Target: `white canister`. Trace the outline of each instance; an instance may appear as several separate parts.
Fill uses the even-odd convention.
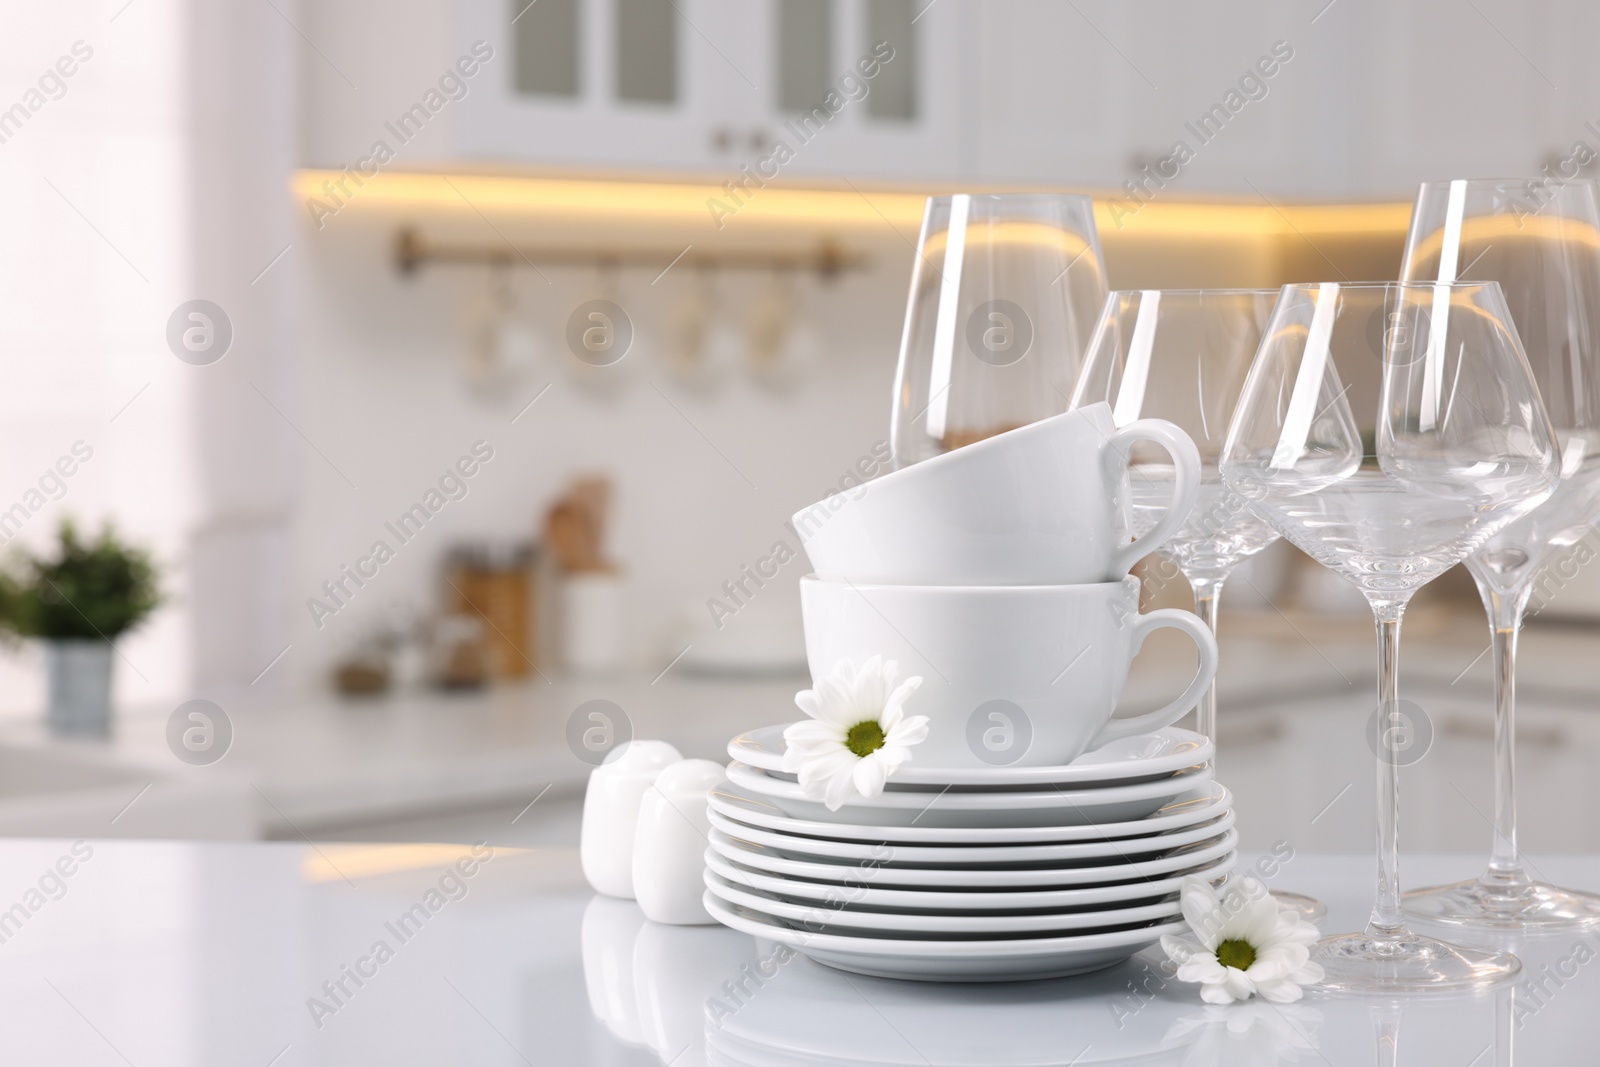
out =
[[[651,921],[676,925],[710,924],[715,921],[702,904],[704,859],[709,829],[707,810],[709,792],[725,780],[725,768],[712,760],[684,760],[663,770],[641,799],[633,857],[633,889],[640,908]]]
[[[677,749],[665,741],[634,740],[622,745],[590,773],[585,797],[580,836],[580,860],[585,877],[598,893],[626,899],[634,898],[632,871],[634,846],[641,799],[663,769],[683,759]]]
[[[624,584],[619,574],[606,571],[569,573],[563,578],[560,597],[561,660],[567,668],[583,673],[605,673],[617,671],[624,662],[623,634]]]

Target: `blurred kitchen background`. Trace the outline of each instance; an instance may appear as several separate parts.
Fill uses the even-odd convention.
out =
[[[0,402],[0,541],[49,560],[63,517],[149,551],[163,602],[102,657],[114,680],[108,723],[47,717],[48,641],[18,637],[0,659],[0,834],[574,841],[585,728],[670,737],[689,755],[715,756],[735,731],[788,718],[804,680],[796,582],[808,569],[787,517],[805,504],[885,470],[890,388],[923,197],[958,189],[1092,191],[1112,287],[1274,286],[1286,281],[1393,277],[1417,182],[1444,177],[1589,177],[1600,145],[1600,8],[1574,0],[1378,3],[1374,0],[1082,3],[954,0],[112,0],[17,8],[0,40],[0,184],[9,218],[0,258],[7,385]],[[1370,622],[1360,601],[1281,543],[1230,584],[1224,617],[1220,762],[1251,818],[1245,844],[1365,850],[1369,823]],[[1600,587],[1587,541],[1550,569],[1524,644],[1521,766],[1529,850],[1600,849],[1596,650]],[[1487,635],[1470,583],[1451,576],[1425,591],[1408,617],[1406,694],[1427,711],[1431,738],[1408,786],[1408,849],[1478,849],[1488,833],[1490,735]],[[1137,668],[1134,703],[1191,669],[1180,648],[1152,642]],[[1187,604],[1184,580],[1155,566],[1145,574],[1153,601]]]

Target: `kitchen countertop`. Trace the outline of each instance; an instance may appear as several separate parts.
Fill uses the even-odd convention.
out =
[[[548,787],[554,795],[580,790],[590,768],[568,741],[568,727],[588,701],[605,700],[621,710],[635,736],[669,738],[688,756],[724,758],[725,740],[741,731],[794,718],[793,693],[809,684],[803,675],[755,677],[697,676],[681,670],[590,679],[560,676],[463,695],[417,692],[356,701],[319,693],[295,699],[218,698],[234,735],[225,757],[205,767],[178,761],[167,737],[169,709],[144,709],[121,715],[110,741],[57,741],[35,721],[0,724],[0,746],[21,751],[43,747],[114,765],[122,775],[206,785],[228,783],[252,809],[255,831],[183,833],[178,836],[312,837],[319,829],[532,799]],[[1238,612],[1224,618],[1221,692],[1224,741],[1231,721],[1312,698],[1363,706],[1372,699],[1373,639],[1367,621]],[[1481,618],[1469,613],[1421,616],[1408,631],[1402,659],[1402,693],[1449,692],[1462,707],[1489,709],[1487,638]],[[1582,713],[1600,699],[1600,685],[1592,669],[1594,629],[1544,625],[1525,634],[1520,692],[1525,706],[1540,702]],[[1182,683],[1192,665],[1192,653],[1156,634],[1137,667],[1124,702],[1133,710],[1154,706]],[[114,827],[141,836],[168,836],[158,827],[138,824],[139,813],[162,794],[155,790]],[[141,783],[131,781],[101,797],[106,827]],[[27,819],[5,823],[5,833],[32,832]]]
[[[759,970],[773,946],[719,927],[663,927],[645,922],[633,904],[593,897],[570,850],[480,851],[468,877],[447,878],[446,867],[473,854],[469,846],[93,842],[35,840],[0,843],[0,989],[9,1010],[0,1034],[0,1062],[295,1067],[304,1064],[640,1065],[877,1063],[965,1065],[1139,1063],[1210,1065],[1291,1062],[1485,1066],[1518,1062],[1553,1066],[1593,1061],[1593,1006],[1600,991],[1595,938],[1568,934],[1514,945],[1526,968],[1513,1000],[1511,993],[1404,999],[1313,996],[1296,1005],[1203,1006],[1194,988],[1160,980],[1149,955],[1100,973],[1055,981],[981,986],[931,986],[847,975],[798,958]],[[1282,877],[1330,904],[1325,931],[1347,930],[1366,917],[1371,858],[1304,853],[1286,864]],[[1600,889],[1600,855],[1540,858],[1543,873],[1573,884]],[[1475,864],[1475,856],[1407,856],[1406,883],[1454,877]],[[739,1060],[706,1059],[708,998],[718,997],[714,1046],[741,1049]],[[850,1056],[848,1061],[795,1057],[796,1051]]]

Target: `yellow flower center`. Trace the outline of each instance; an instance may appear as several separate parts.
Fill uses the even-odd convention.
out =
[[[1216,956],[1219,963],[1226,967],[1230,967],[1243,971],[1247,970],[1256,960],[1256,950],[1251,944],[1243,940],[1229,939],[1217,944]]]
[[[848,730],[845,743],[847,748],[858,757],[864,758],[883,746],[885,738],[882,728],[875,719],[857,723]]]

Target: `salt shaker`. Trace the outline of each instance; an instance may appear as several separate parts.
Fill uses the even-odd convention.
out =
[[[641,800],[633,856],[633,888],[640,908],[652,921],[676,925],[708,924],[715,921],[702,904],[704,857],[710,827],[707,812],[709,793],[725,779],[725,767],[712,761],[695,759],[678,762],[663,770]]]
[[[591,772],[585,797],[580,838],[580,860],[585,877],[598,893],[630,900],[634,897],[632,870],[635,835],[641,798],[665,767],[682,760],[677,748],[664,741],[633,740],[620,747]]]

